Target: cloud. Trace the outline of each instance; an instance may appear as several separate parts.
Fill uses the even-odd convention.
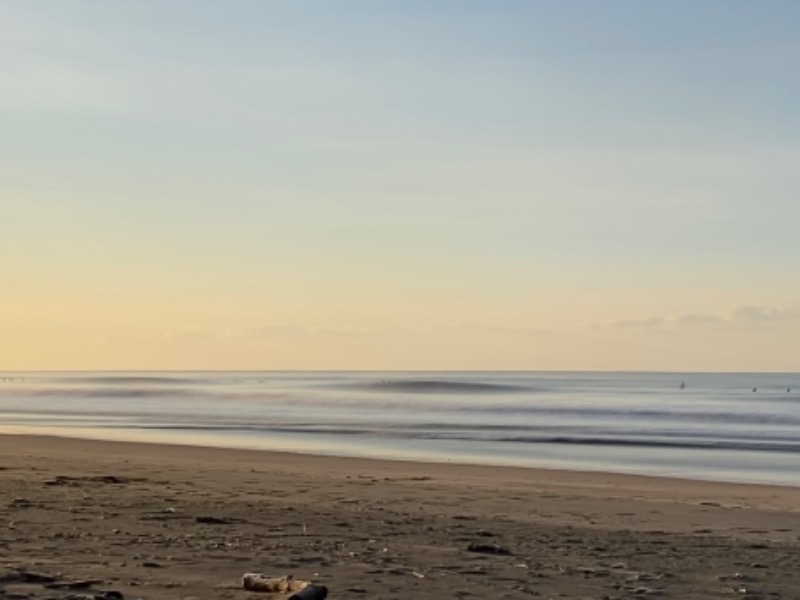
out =
[[[668,322],[672,322],[678,325],[686,325],[690,326],[695,325],[703,325],[718,324],[726,322],[725,316],[721,314],[688,314],[678,315],[666,320]]]
[[[731,320],[739,322],[759,323],[789,321],[800,318],[800,307],[788,308],[779,308],[759,306],[739,306],[731,314]]]
[[[247,338],[252,339],[278,337],[304,337],[314,333],[310,329],[298,326],[282,325],[267,325],[263,326],[237,327],[228,328],[224,331],[223,336],[229,338]]]
[[[229,328],[224,331],[223,336],[227,338],[235,338],[260,339],[281,337],[282,338],[329,337],[373,337],[406,333],[408,329],[397,326],[359,327],[309,327],[290,325],[260,325],[262,326],[239,327]]]
[[[103,333],[94,339],[95,344],[112,346],[134,344],[192,343],[199,343],[214,339],[214,334],[199,328],[188,328],[184,329],[160,330],[137,332],[115,332]]]
[[[800,307],[774,307],[754,305],[742,305],[716,314],[708,313],[691,313],[666,316],[654,315],[631,319],[623,319],[615,321],[610,324],[611,328],[622,329],[673,329],[681,327],[759,325],[800,320]]]
[[[564,333],[564,331],[555,329],[539,328],[502,326],[475,324],[464,325],[465,329],[473,331],[488,333],[494,333],[518,336],[522,336],[537,337]]]
[[[665,323],[665,319],[661,317],[653,316],[636,319],[625,319],[614,322],[612,326],[616,328],[627,329],[662,327]]]

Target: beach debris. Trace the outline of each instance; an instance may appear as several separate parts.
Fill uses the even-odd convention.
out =
[[[39,572],[28,571],[22,567],[8,571],[0,572],[0,598],[8,600],[38,597],[27,593],[9,591],[5,586],[9,584],[37,584],[50,590],[63,590],[67,591],[82,590],[89,590],[88,594],[79,594],[71,593],[65,596],[48,596],[48,598],[59,598],[63,600],[125,600],[122,593],[114,590],[106,591],[90,591],[94,586],[105,581],[101,579],[62,580],[60,575],[51,575]]]
[[[574,572],[579,573],[588,578],[595,577],[595,578],[606,577],[610,575],[611,571],[602,568],[590,567],[579,566],[574,569]]]
[[[231,524],[235,521],[228,519],[211,516],[199,516],[195,518],[195,522],[199,523],[208,524]]]
[[[326,586],[314,584],[309,584],[307,587],[291,595],[287,600],[325,600],[328,594],[328,590]]]
[[[480,543],[472,543],[467,547],[467,551],[475,553],[499,555],[512,555],[511,551],[503,547],[496,544]]]
[[[468,521],[473,521],[477,520],[477,517],[470,515],[457,514],[457,515],[452,516],[453,520]]]
[[[288,575],[280,577],[272,577],[258,573],[245,573],[242,578],[243,589],[251,591],[284,594],[290,594],[287,600],[324,600],[329,592],[326,586],[315,584],[309,581],[295,579],[292,575]]]
[[[63,475],[56,475],[54,479],[45,480],[44,484],[50,486],[63,486],[68,485],[73,486],[77,486],[83,483],[96,483],[120,485],[130,483],[132,479],[125,477],[113,475],[81,476],[80,477]]]
[[[44,481],[44,484],[49,486],[62,485],[67,485],[75,479],[67,476],[62,476],[58,475],[53,479]]]
[[[85,589],[97,584],[101,583],[105,580],[99,579],[83,579],[85,580],[63,581],[55,581],[50,583],[46,583],[45,586],[50,589]]]
[[[124,595],[118,591],[114,590],[92,594],[70,594],[66,596],[58,597],[62,600],[124,600]],[[24,596],[28,598],[33,596]]]
[[[736,572],[730,575],[723,575],[719,577],[720,582],[721,581],[736,580],[746,582],[753,582],[758,580],[754,577],[738,572]]]
[[[58,577],[42,573],[34,572],[21,569],[16,569],[4,573],[0,573],[0,583],[39,583],[44,584],[56,581]]]
[[[122,484],[130,482],[127,478],[114,475],[102,475],[100,476],[96,476],[85,478],[87,481],[109,484]]]
[[[652,574],[644,573],[636,573],[627,578],[630,581],[652,581],[658,578]]]

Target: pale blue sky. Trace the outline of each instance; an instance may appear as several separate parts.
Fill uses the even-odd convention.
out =
[[[0,285],[6,285],[6,347],[1,357],[21,368],[125,367],[260,368],[800,368],[787,354],[800,349],[799,237],[800,91],[800,4],[793,2],[489,1],[317,2],[31,2],[5,1],[0,8],[0,257]],[[235,332],[290,331],[380,332],[380,344],[341,347],[316,338],[260,340],[264,347],[231,342]],[[188,346],[140,345],[140,341],[178,338],[186,332],[206,338],[207,352],[198,358]],[[733,359],[719,349],[733,341],[743,349]],[[688,341],[703,350],[690,357],[679,348]],[[88,346],[74,346],[79,331],[87,331]],[[215,355],[221,337],[230,346]],[[544,341],[525,332],[548,332]]]

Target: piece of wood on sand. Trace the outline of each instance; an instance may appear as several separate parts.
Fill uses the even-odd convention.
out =
[[[324,600],[328,592],[327,587],[314,584],[309,581],[295,579],[292,575],[280,577],[272,577],[258,573],[245,573],[242,578],[243,589],[251,591],[288,595],[287,600]]]

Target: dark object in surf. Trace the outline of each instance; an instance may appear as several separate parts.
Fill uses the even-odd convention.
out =
[[[503,547],[496,544],[476,543],[472,543],[467,547],[467,551],[477,553],[499,555],[512,555],[511,551]]]
[[[287,600],[325,600],[328,594],[328,588],[323,585],[311,584],[290,596]]]

